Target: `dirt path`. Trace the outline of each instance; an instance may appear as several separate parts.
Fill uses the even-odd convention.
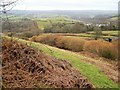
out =
[[[116,83],[120,83],[120,82],[118,82],[118,62],[116,61],[112,61],[99,57],[89,53],[78,53],[78,54],[86,56],[81,60],[88,63],[93,64],[96,66],[104,73],[112,80],[116,82]]]

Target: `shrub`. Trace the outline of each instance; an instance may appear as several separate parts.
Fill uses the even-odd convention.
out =
[[[84,50],[90,52],[97,54],[100,56],[111,59],[116,59],[117,57],[117,53],[116,55],[117,51],[116,49],[115,49],[113,44],[108,42],[102,41],[98,40],[100,41],[93,40],[95,41],[87,41],[84,46]]]
[[[96,41],[99,37],[100,39],[101,34],[102,36],[102,32],[101,28],[97,27],[93,27],[95,28],[93,29],[95,33],[94,32],[94,37]]]
[[[65,46],[70,50],[78,52],[81,51],[83,51],[83,47],[85,42],[86,41],[79,38],[75,38],[71,37],[69,38],[68,38]]]
[[[67,49],[65,46],[66,42],[66,38],[62,37],[64,36],[61,36],[57,37],[56,41],[57,39],[56,43],[56,47],[62,48],[63,49]]]
[[[25,37],[29,38],[35,35],[31,32],[26,32],[22,35]]]
[[[56,36],[54,35],[49,34],[45,35],[33,36],[34,37],[30,38],[31,41],[38,42],[46,44],[53,46],[54,46],[56,41],[54,40],[56,40]]]
[[[97,44],[99,44],[95,41],[90,42],[92,41],[87,41],[84,46],[84,51],[87,51],[93,53],[97,53],[98,49],[97,51]]]
[[[114,48],[112,44],[110,43],[105,43],[101,44],[102,45],[98,48],[99,50],[98,55],[102,56],[103,57],[111,59],[115,59],[114,50]]]
[[[97,40],[87,41],[78,37],[74,37],[60,36],[55,35],[51,34],[46,34],[48,35],[44,34],[46,35],[35,36],[30,39],[31,40],[37,42],[38,42],[46,44],[60,48],[69,50],[77,52],[84,51],[85,51],[89,52],[94,53],[102,57],[104,57],[110,59],[117,59],[119,55],[118,54],[118,47],[117,49],[118,44],[116,42],[112,43],[110,43],[105,41]]]
[[[83,50],[83,45],[84,47],[85,40],[83,40],[79,38],[68,37],[62,36],[58,36],[50,34],[48,35],[41,35],[37,37],[35,36],[30,39],[30,40],[42,43],[47,44],[53,46],[60,47],[58,48],[66,49],[74,51],[78,51],[76,52],[81,51]]]
[[[31,38],[28,39],[31,41],[36,42],[36,38],[39,36],[34,36]]]
[[[112,42],[114,46],[114,50],[117,52],[115,54],[118,56],[117,59],[120,60],[120,53],[119,55],[120,47],[120,39],[116,39],[118,40],[115,40]]]

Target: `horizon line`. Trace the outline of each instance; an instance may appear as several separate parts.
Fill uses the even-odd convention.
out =
[[[28,9],[25,11],[119,11],[117,10],[107,10],[109,9],[104,10],[100,9],[99,10],[95,9],[97,10],[93,9],[89,10],[90,9],[84,9],[76,10],[78,9],[71,10],[63,9],[65,10],[61,9],[55,9],[51,10],[53,9],[49,10],[50,9],[46,10],[48,9],[44,10],[32,10]],[[26,9],[12,9],[15,10],[21,10],[21,11]]]

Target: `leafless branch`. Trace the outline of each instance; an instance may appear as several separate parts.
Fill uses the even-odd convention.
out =
[[[10,2],[2,2],[0,6],[1,7],[6,7],[11,5],[17,2],[18,0]]]
[[[8,11],[10,11],[15,7],[15,3],[19,0],[16,0],[12,1],[12,0],[8,2],[5,2],[5,0],[2,0],[0,3],[0,8],[2,8],[2,10],[1,10],[3,14],[5,14],[7,22],[8,22],[9,26],[9,30],[11,33],[11,38],[12,36],[11,25],[10,24],[8,16]],[[9,9],[8,10],[8,8],[9,8]]]

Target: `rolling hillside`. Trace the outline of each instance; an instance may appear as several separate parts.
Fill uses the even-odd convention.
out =
[[[79,71],[74,69],[71,64],[64,60],[60,60],[45,54],[35,49],[31,48],[28,46],[15,41],[5,40],[4,38],[2,48],[3,46],[2,59],[3,64],[2,71],[2,82],[3,80],[2,87],[5,88],[90,88],[88,89],[93,88],[93,85],[82,75],[81,75]]]
[[[51,56],[61,60],[62,58],[62,60],[66,60],[75,68],[80,71],[83,76],[87,77],[87,78],[95,87],[100,88],[116,88],[118,87],[116,83],[111,80],[103,73],[94,65],[86,62],[81,61],[81,59],[85,58],[85,56],[79,55],[72,52],[56,48],[42,44],[33,42],[27,41],[20,39],[19,38],[19,42],[23,43],[27,43],[27,45],[31,47],[39,50],[43,52],[48,55],[52,55]],[[18,40],[17,37],[16,40]]]

